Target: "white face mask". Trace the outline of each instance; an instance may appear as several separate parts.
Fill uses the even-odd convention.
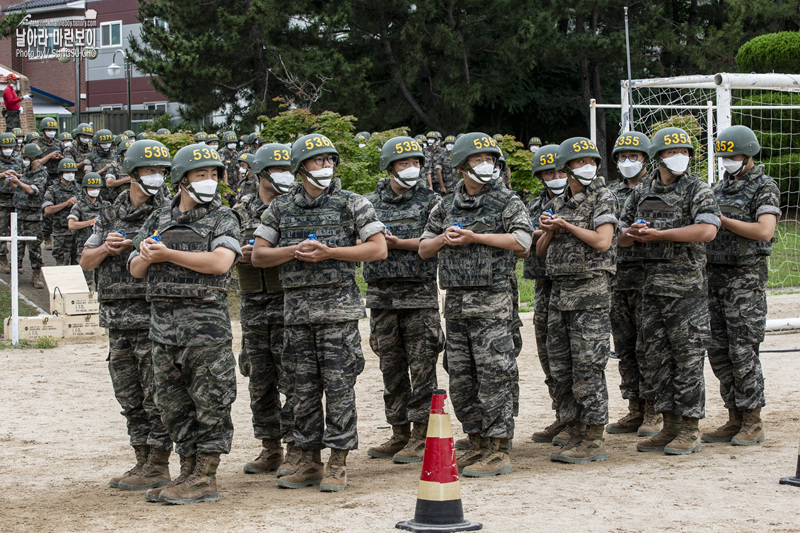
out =
[[[746,158],[743,158],[740,162],[729,158],[721,158],[721,162],[724,169],[732,176],[737,176],[745,166]]]
[[[72,146],[73,142],[71,141],[64,141],[63,144],[64,148],[68,148]]]
[[[686,155],[680,154],[676,154],[668,158],[663,159],[663,163],[670,172],[676,175],[681,175],[685,173],[688,167],[690,161],[690,157]]]
[[[88,144],[89,142],[89,138],[85,137],[79,137],[79,141],[84,144]]]
[[[401,187],[405,188],[409,188],[415,185],[419,177],[420,172],[420,168],[411,166],[405,169],[396,173],[396,176],[392,176],[396,183],[398,183]]]
[[[210,143],[208,146],[216,150],[217,148],[218,150],[218,143]]]
[[[577,181],[583,185],[587,186],[592,183],[596,176],[597,172],[597,167],[589,164],[587,164],[577,169],[573,169],[572,173]]]
[[[50,138],[48,139],[52,139],[55,137],[56,133],[56,132],[52,130],[48,130],[44,132],[46,137]]]
[[[62,173],[62,177],[65,181],[72,182],[74,181],[76,173]]]
[[[13,153],[13,148],[3,148],[2,151],[3,155],[7,157],[11,156]]]
[[[229,150],[234,150],[236,147],[236,143],[227,143],[227,145],[226,145]]]
[[[100,189],[87,189],[87,195],[93,198],[97,198],[98,197],[100,193]]]
[[[240,167],[239,169],[239,173],[243,175],[245,175],[248,171],[249,170],[243,167]]]
[[[197,144],[204,145],[206,144],[206,141],[204,141],[200,140],[202,141],[197,141],[196,145]]]
[[[31,161],[29,160],[23,160],[23,163],[24,167],[29,167],[31,163]]]
[[[107,151],[111,148],[111,143],[102,143],[99,145],[102,150]]]
[[[501,171],[499,168],[495,168],[493,172],[493,179],[497,179],[500,177]]]
[[[163,174],[153,174],[146,176],[140,176],[141,183],[139,183],[140,188],[146,195],[151,196],[155,194],[162,186],[164,182],[165,178]]]
[[[435,143],[435,139],[427,139],[427,143],[430,147],[431,146]]]
[[[487,161],[485,161],[472,168],[469,174],[472,179],[479,183],[485,184],[492,180],[494,176],[495,165]]]
[[[446,144],[445,147],[447,151],[452,151],[454,145],[452,144]]]
[[[272,187],[280,194],[287,193],[290,189],[295,180],[294,175],[288,171],[268,174]]]
[[[530,146],[529,148],[530,152],[534,153],[540,148],[537,146]]]
[[[561,178],[559,179],[555,179],[548,181],[544,181],[545,185],[553,194],[557,195],[561,195],[565,190],[567,186],[567,178]]]
[[[218,184],[216,180],[210,179],[206,179],[198,182],[190,183],[186,190],[191,198],[196,202],[202,204],[211,202],[215,196]]]
[[[22,145],[24,141],[24,139],[22,138],[18,138],[17,140],[17,144],[20,145]]]
[[[643,162],[637,161],[625,160],[617,163],[618,169],[624,178],[627,179],[633,178],[638,175],[641,171],[643,167]]]
[[[308,171],[311,176],[309,180],[314,186],[320,189],[324,189],[329,186],[335,169],[329,167],[314,171]]]

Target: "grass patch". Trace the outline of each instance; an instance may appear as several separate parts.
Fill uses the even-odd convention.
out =
[[[517,262],[515,272],[518,280],[520,307],[520,312],[526,312],[533,311],[535,284],[534,280],[529,279],[525,279],[522,277],[524,260],[520,259]]]
[[[775,233],[776,241],[773,245],[769,263],[770,270],[769,275],[768,288],[800,286],[800,223],[793,221],[778,222]]]
[[[4,321],[7,318],[11,316],[11,289],[5,285],[0,284],[0,319]],[[38,312],[33,308],[20,299],[19,302],[19,316],[37,316]]]

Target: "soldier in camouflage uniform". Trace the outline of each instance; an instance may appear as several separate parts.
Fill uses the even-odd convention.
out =
[[[41,148],[36,144],[31,143],[24,146],[22,150],[23,165],[25,169],[24,175],[20,178],[15,174],[8,175],[7,182],[14,190],[13,203],[18,219],[18,235],[25,236],[36,236],[36,241],[19,241],[18,246],[18,259],[20,267],[24,256],[24,251],[27,246],[32,270],[32,281],[35,288],[44,288],[41,278],[42,257],[41,246],[42,205],[48,179],[46,164],[49,159],[53,157],[53,153],[43,157]]]
[[[131,277],[126,265],[135,237],[150,214],[168,203],[159,190],[171,163],[168,150],[160,142],[145,140],[137,143],[123,163],[123,172],[133,178],[135,184],[118,196],[113,205],[105,204],[82,253],[81,265],[84,270],[97,269],[100,325],[109,329],[109,348],[108,365],[115,396],[126,419],[130,443],[135,453],[136,463],[132,469],[110,479],[109,486],[124,490],[141,491],[162,486],[170,481],[169,458],[172,448],[172,441],[161,419],[161,415],[154,398],[155,394],[152,360],[152,342],[149,337],[150,323],[150,305],[146,298],[147,280]]]
[[[706,260],[704,243],[715,238],[720,221],[720,212],[709,186],[696,175],[689,173],[688,166],[694,150],[691,137],[681,128],[668,127],[658,131],[651,140],[650,158],[659,166],[651,177],[646,177],[631,193],[622,212],[620,246],[634,246],[636,255],[643,260],[644,274],[642,285],[642,335],[646,364],[649,371],[656,411],[663,414],[663,428],[659,433],[640,442],[637,446],[638,451],[663,451],[669,455],[684,455],[700,451],[699,420],[704,417],[705,387],[703,372],[703,357],[709,335],[709,320],[704,271]]]
[[[529,151],[535,154],[542,146],[542,142],[540,138],[538,137],[531,137],[528,142],[528,147]]]
[[[364,367],[357,320],[366,316],[355,280],[356,262],[385,259],[387,255],[383,224],[378,220],[371,204],[361,196],[341,189],[341,181],[332,178],[339,153],[329,139],[321,134],[310,134],[295,141],[291,154],[291,173],[302,178],[302,183],[295,183],[289,192],[276,198],[264,214],[256,235],[252,264],[258,267],[279,266],[284,293],[284,360],[294,367],[294,441],[301,452],[295,471],[278,479],[278,487],[297,488],[320,484],[320,491],[341,491],[347,486],[346,459],[348,452],[358,448],[354,383]],[[323,447],[331,448],[330,460],[323,474],[320,452]],[[327,407],[323,413],[322,397],[324,391]]]
[[[427,185],[430,190],[435,190],[434,182],[439,181],[439,175],[442,172],[436,172],[435,167],[440,158],[440,149],[439,144],[442,139],[441,133],[437,131],[429,131],[426,135],[426,142],[422,146],[425,162],[421,169],[421,174],[423,178],[427,180]]]
[[[91,151],[84,157],[84,171],[98,173],[103,179],[105,186],[101,194],[102,199],[112,203],[125,186],[129,189],[130,177],[120,178],[119,160],[112,146],[113,136],[112,131],[105,129],[101,129],[94,134]]]
[[[67,220],[68,229],[73,232],[78,251],[78,262],[80,262],[82,252],[86,241],[92,233],[92,228],[99,216],[102,209],[109,203],[102,199],[100,195],[103,188],[103,181],[99,174],[94,172],[85,172],[82,182],[83,191],[78,202],[71,207]],[[84,275],[88,285],[92,287],[94,283],[94,274],[85,270]]]
[[[75,205],[82,194],[81,187],[75,180],[77,169],[75,162],[68,158],[62,158],[56,167],[58,180],[49,186],[44,196],[42,205],[45,215],[52,217],[53,243],[53,255],[57,265],[61,266],[78,264],[78,257],[77,244],[74,234],[69,230],[67,218],[70,212],[71,207]]]
[[[237,181],[235,185],[231,184],[231,189],[235,192],[229,199],[230,206],[238,203],[243,196],[247,195],[252,196],[257,194],[259,187],[258,180],[255,174],[252,170],[252,165],[255,157],[253,154],[245,153],[238,156]],[[287,150],[286,146],[283,144],[281,150]]]
[[[610,314],[615,350],[619,360],[619,368],[621,379],[620,388],[623,398],[629,401],[629,412],[618,421],[607,426],[607,433],[636,433],[640,437],[656,435],[661,428],[662,418],[655,410],[652,386],[646,385],[648,372],[641,337],[641,306],[644,271],[642,263],[635,255],[636,247],[620,247],[617,251],[617,273],[612,278],[612,298]],[[616,195],[621,209],[636,185],[647,175],[646,165],[649,155],[650,141],[644,134],[637,132],[626,132],[618,138],[612,151],[612,155],[622,176],[621,180],[612,182],[608,187]]]
[[[374,205],[377,216],[387,227],[388,258],[384,260],[365,263],[363,273],[367,285],[366,305],[370,310],[370,346],[379,358],[384,386],[384,402],[386,419],[392,425],[393,433],[389,440],[368,450],[370,457],[392,457],[395,463],[422,462],[424,451],[432,392],[437,388],[436,363],[444,344],[438,305],[438,292],[436,284],[436,257],[422,261],[418,253],[419,240],[432,209],[438,204],[440,197],[419,182],[420,166],[425,162],[421,148],[411,137],[395,137],[385,143],[381,151],[380,166],[390,177],[379,181],[375,191],[365,197]]]
[[[237,139],[234,131],[227,131],[223,133],[222,142],[222,147],[218,152],[221,160],[225,166],[223,181],[230,186],[231,180],[239,177],[237,172],[239,152],[237,150]]]
[[[555,414],[555,421],[543,430],[534,433],[531,438],[535,442],[541,442],[566,445],[569,437],[565,432],[566,423],[561,421],[557,410],[555,385],[551,374],[547,346],[549,308],[552,280],[547,274],[545,260],[537,256],[533,248],[524,262],[523,278],[535,280],[534,307],[534,329],[538,355],[545,377],[545,381]],[[563,195],[567,187],[567,174],[555,166],[558,145],[553,144],[542,147],[542,151],[534,157],[532,168],[533,176],[542,182],[543,188],[539,196],[528,203],[527,208],[534,225],[545,210],[552,209],[553,200],[557,197]],[[544,233],[540,228],[536,228],[533,234],[534,245]]]
[[[514,433],[514,386],[518,377],[514,346],[510,329],[513,310],[510,278],[514,276],[515,251],[524,252],[530,248],[533,233],[530,219],[521,200],[494,178],[494,170],[501,153],[495,142],[486,133],[468,133],[456,141],[453,151],[453,164],[464,177],[456,186],[454,193],[445,197],[432,211],[420,241],[419,255],[425,260],[439,253],[438,275],[441,288],[447,290],[444,313],[447,327],[446,354],[453,405],[457,416],[469,438],[469,449],[459,456],[458,465],[466,476],[479,477],[512,473],[508,447]]]
[[[23,130],[19,127],[15,127],[11,132],[15,135],[16,139],[16,155],[19,155],[21,158],[21,150],[25,143],[24,142],[25,135]]]
[[[150,338],[153,342],[152,356],[156,403],[161,412],[161,418],[181,458],[181,476],[163,487],[148,489],[147,500],[179,504],[218,501],[216,474],[221,454],[229,454],[233,435],[231,406],[236,396],[235,360],[232,351],[232,336],[227,304],[231,267],[241,257],[239,221],[232,210],[223,206],[216,191],[223,167],[217,152],[203,145],[193,144],[180,149],[173,158],[171,175],[173,184],[181,190],[169,205],[152,211],[134,240],[129,267],[133,277],[147,278],[147,299],[151,305]],[[161,155],[168,156],[165,148]]]
[[[14,175],[18,178],[22,178],[23,166],[21,154],[16,151],[16,139],[13,133],[7,132],[0,134],[0,237],[6,237],[10,235],[10,215],[14,209],[13,199],[14,191],[9,178]],[[8,243],[0,241],[0,272],[7,274],[11,273],[8,255]]]
[[[262,215],[277,196],[288,192],[295,180],[289,171],[290,151],[285,145],[274,143],[265,146],[258,150],[255,157],[245,154],[250,160],[258,187],[255,194],[245,194],[234,208],[240,219],[242,228],[242,258],[237,265],[241,303],[242,347],[239,357],[239,367],[243,375],[249,378],[250,405],[255,438],[262,442],[262,450],[256,459],[244,465],[244,472],[252,474],[278,471],[278,476],[294,473],[291,467],[296,461],[300,451],[295,447],[292,424],[293,410],[292,393],[282,359],[284,331],[283,320],[284,300],[278,267],[256,268],[251,263],[254,233],[260,224]],[[287,442],[287,460],[285,468],[281,468],[283,460],[282,438]],[[286,400],[282,408],[279,393],[284,393]]]
[[[78,125],[73,136],[74,140],[72,145],[64,148],[64,156],[73,159],[76,163],[78,170],[76,181],[82,182],[83,177],[86,171],[84,168],[85,164],[85,160],[91,151],[91,143],[94,133],[93,127],[85,122]]]
[[[729,419],[722,427],[700,436],[703,442],[730,442],[734,445],[753,445],[765,441],[760,412],[765,403],[763,377],[759,355],[759,345],[763,341],[767,308],[765,290],[768,279],[767,259],[771,252],[771,243],[780,212],[780,192],[774,180],[765,174],[763,165],[755,166],[754,159],[761,150],[754,132],[745,126],[733,126],[720,132],[715,143],[715,155],[723,158],[721,162],[726,171],[724,179],[715,183],[712,190],[722,213],[720,230],[715,239],[706,245],[711,337],[708,354],[713,371],[720,382],[720,392],[725,406],[729,412]]]
[[[51,153],[55,152],[51,159],[47,162],[46,167],[48,174],[48,188],[59,181],[59,175],[58,168],[59,162],[63,157],[63,147],[61,141],[57,138],[58,130],[58,123],[56,119],[49,117],[45,117],[40,122],[41,135],[32,141],[40,146],[45,156]],[[52,235],[53,229],[53,221],[50,215],[44,213],[42,224],[44,242],[46,249],[53,249]]]
[[[209,134],[206,139],[206,143],[209,147],[210,148],[216,150],[214,151],[219,151],[220,140],[218,136],[215,134]]]
[[[443,142],[443,147],[440,151],[438,160],[433,164],[438,179],[433,179],[433,190],[443,196],[452,193],[456,184],[459,179],[459,173],[452,165],[452,151],[455,141],[455,136],[446,136]]]
[[[609,276],[615,272],[615,234],[617,223],[618,206],[615,195],[605,187],[604,179],[597,173],[602,159],[593,142],[583,137],[573,137],[559,144],[555,160],[555,168],[564,170],[568,177],[568,187],[563,195],[555,198],[550,208],[552,213],[546,211],[540,215],[539,223],[544,233],[535,246],[537,257],[546,258],[546,274],[552,279],[547,332],[547,351],[559,418],[568,425],[570,438],[567,444],[550,456],[550,460],[573,464],[607,460],[604,431],[608,418],[608,394],[604,372],[610,349],[609,303],[610,299]]]

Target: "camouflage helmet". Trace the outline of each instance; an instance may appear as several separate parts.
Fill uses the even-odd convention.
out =
[[[127,136],[131,139],[135,138],[136,134],[131,130],[126,130],[122,133]]]
[[[41,148],[38,144],[32,143],[28,143],[23,146],[22,151],[22,157],[30,159],[32,161],[40,157],[43,152]]]
[[[189,171],[200,168],[209,167],[213,167],[224,170],[225,166],[221,160],[217,151],[212,149],[205,145],[197,144],[191,144],[180,149],[173,158],[171,175],[173,183],[186,182],[187,181],[186,175]],[[129,156],[133,147],[128,150]]]
[[[465,133],[460,133],[456,136],[456,140],[458,140],[459,139],[465,135]]]
[[[543,171],[556,169],[556,159],[559,147],[559,145],[553,144],[549,144],[539,148],[533,158],[532,167],[532,173],[533,177],[538,177],[536,173]]]
[[[667,127],[656,132],[651,139],[651,146],[649,156],[651,160],[656,158],[661,151],[674,148],[688,148],[690,157],[694,155],[694,148],[691,136],[683,129],[676,127]]]
[[[58,121],[51,117],[45,117],[40,120],[39,128],[42,132],[46,129],[51,129],[58,130],[59,128]]]
[[[217,134],[210,134],[207,136],[206,143],[209,144],[215,141],[218,145],[220,141],[220,140]]]
[[[260,135],[256,133],[257,134],[254,134],[253,144],[259,145],[259,147],[262,143],[263,142],[262,139]]]
[[[63,142],[64,141],[72,141],[73,139],[73,135],[69,132],[64,131],[58,135],[58,139]]]
[[[449,135],[445,137],[443,141],[443,144],[454,144],[456,140],[456,137],[452,135]]]
[[[225,131],[222,136],[222,140],[221,138],[222,143],[226,144],[231,143],[235,143],[239,140],[238,139],[235,133],[236,132],[231,131]]]
[[[202,141],[206,141],[208,135],[205,131],[200,131],[195,134],[194,139],[195,143],[199,143]]]
[[[383,146],[380,154],[379,167],[381,171],[389,170],[392,163],[399,160],[411,157],[415,157],[419,158],[421,166],[425,164],[425,157],[420,146],[412,137],[400,136],[388,140]]]
[[[714,146],[714,155],[718,157],[728,157],[736,155],[743,155],[747,157],[754,157],[759,154],[761,147],[753,130],[745,126],[736,125],[727,128],[720,132],[717,137]]]
[[[367,131],[362,131],[357,134],[356,137],[360,136],[364,139],[366,140],[371,138],[371,133]]]
[[[129,143],[126,148],[125,153],[125,157],[122,163],[122,174],[132,176],[135,180],[139,175],[134,172],[136,168],[143,167],[163,167],[170,168],[172,165],[169,149],[163,144],[154,140],[150,140],[132,141],[128,140],[123,143]]]
[[[257,175],[261,174],[266,168],[278,166],[290,167],[291,157],[291,150],[285,144],[277,143],[270,143],[261,147],[256,151],[255,155],[248,163],[251,167],[253,173]]]
[[[77,129],[77,135],[73,135],[75,136],[79,135],[83,135],[94,136],[94,131],[93,126],[87,123],[82,123],[77,126],[76,131]]]
[[[596,146],[590,139],[583,137],[573,137],[562,142],[559,146],[557,153],[555,164],[555,169],[564,169],[570,161],[586,157],[590,157],[596,159],[598,169],[603,161]]]
[[[256,135],[255,133],[251,133],[246,135],[243,137],[243,143],[247,145],[254,144],[256,140]]]
[[[241,163],[244,162],[248,164],[248,166],[252,168],[252,164],[255,156],[254,154],[248,152],[244,152],[238,156],[237,162]]]
[[[77,166],[74,160],[70,158],[63,158],[58,162],[57,172],[60,173],[73,171],[77,172]]]
[[[17,128],[13,128],[12,133],[16,136],[14,137],[19,137],[24,136],[24,131],[21,129],[23,128],[15,127]]]
[[[439,141],[443,138],[440,132],[436,131],[428,131],[425,136],[427,140],[427,138],[433,138]]]
[[[492,136],[492,138],[497,142],[502,141],[502,140],[504,136],[505,135],[497,133]]]
[[[135,140],[138,141],[148,139],[149,135],[145,132],[140,132],[140,133],[135,135]]]
[[[455,142],[452,152],[452,157],[451,164],[454,169],[466,163],[467,158],[471,155],[482,153],[489,153],[498,158],[503,155],[495,140],[485,133],[477,132],[473,132],[464,135]]]
[[[102,129],[95,132],[93,137],[92,142],[95,147],[102,143],[113,143],[113,134],[110,130],[106,129]]]
[[[4,133],[0,134],[0,147],[15,147],[17,143],[16,137],[13,133],[9,132]]]
[[[541,147],[542,146],[542,142],[540,138],[535,136],[529,139],[528,144],[529,148],[532,145],[537,145]]]
[[[642,152],[649,158],[651,145],[650,141],[646,135],[642,133],[633,131],[622,133],[617,139],[612,150],[612,160],[616,160],[618,152],[623,151],[635,151]]]
[[[421,144],[425,144],[427,139],[426,135],[420,134],[414,137],[414,138],[417,142]]]
[[[121,156],[121,155],[125,154],[127,150],[135,141],[134,141],[130,139],[125,139],[120,142],[120,143],[117,148],[117,154]]]
[[[82,185],[83,188],[100,188],[104,187],[104,182],[102,178],[99,173],[95,172],[86,172],[83,178]]]
[[[166,128],[161,128],[156,131],[156,134],[161,135],[169,135],[172,133]]]
[[[335,164],[338,163],[338,159],[339,153],[329,138],[320,134],[310,134],[302,137],[293,143],[292,147],[291,156],[290,170],[294,175],[298,172],[304,173],[305,169],[301,170],[301,163],[306,160],[313,157],[324,154],[334,154]]]
[[[35,139],[40,138],[40,133],[34,131],[29,133],[25,136],[24,142],[27,144],[32,143]]]

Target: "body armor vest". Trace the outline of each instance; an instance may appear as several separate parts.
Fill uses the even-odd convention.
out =
[[[230,282],[230,271],[220,275],[200,273],[169,262],[151,264],[148,270],[147,301],[170,299],[183,299],[187,298],[209,302],[226,300]],[[191,224],[178,224],[171,219],[171,208],[164,207],[159,214],[158,230],[162,243],[170,249],[191,252],[210,252],[213,235],[213,230],[229,210],[216,202],[209,206],[207,214],[201,219]]]
[[[621,213],[627,200],[631,195],[633,188],[629,187],[622,187],[622,182],[616,182],[617,184],[613,187],[609,186],[609,189],[614,193],[617,198]],[[621,247],[617,247],[617,262],[630,262],[639,261],[640,259],[636,254],[635,246]],[[650,176],[645,175],[642,179],[645,180],[650,179]]]
[[[281,201],[281,216],[279,229],[281,235],[279,247],[296,245],[305,240],[313,233],[319,241],[329,247],[341,247],[356,246],[356,236],[354,232],[352,215],[347,209],[348,191],[338,191],[324,195],[319,205],[306,207],[298,205],[294,200],[294,196],[299,193],[296,187],[290,192],[274,200]],[[317,263],[302,262],[296,259],[292,260],[279,266],[282,286],[288,289],[329,286],[344,286],[355,283],[356,263],[334,260],[328,260]]]
[[[237,267],[239,286],[239,293],[243,295],[259,293],[265,291],[269,293],[282,292],[283,288],[280,281],[279,266],[266,268],[255,267],[250,263],[239,262]],[[235,211],[240,215],[242,242],[247,243],[253,238],[254,232],[260,223],[260,216],[263,211],[257,208],[264,206],[257,195],[243,197],[240,204],[236,206]]]
[[[514,275],[515,258],[513,251],[475,243],[471,243],[461,246],[444,246],[439,253],[439,281],[441,289],[458,288],[488,288],[496,292],[509,291],[510,287],[509,276]],[[501,180],[495,180],[483,187],[492,187],[476,197],[474,204],[460,201],[465,194],[463,184],[455,194],[446,196],[442,201],[442,210],[444,214],[444,228],[449,228],[457,222],[464,228],[480,234],[497,233],[505,233],[502,218],[502,212],[512,192],[504,188]]]
[[[537,256],[534,243],[531,248],[529,257],[524,260],[523,275],[524,279],[539,279],[546,278],[546,260]],[[529,214],[533,223],[537,224],[542,213],[552,205],[552,200],[545,186],[542,191],[540,196],[530,203]]]
[[[427,222],[426,212],[435,193],[424,187],[416,186],[410,199],[397,202],[382,201],[381,190],[366,197],[372,202],[379,220],[389,227],[392,234],[399,239],[411,239],[421,237]],[[363,275],[366,282],[385,280],[420,282],[433,280],[436,276],[437,261],[436,257],[424,260],[414,251],[391,249],[385,260],[368,262],[364,262]],[[379,183],[379,190],[382,187],[391,188],[387,180],[383,184]]]
[[[758,256],[767,256],[771,254],[772,241],[759,241],[740,236],[721,226],[714,240],[706,243],[707,261],[712,264],[739,265],[753,264],[758,260]],[[751,214],[755,211],[750,204],[761,188],[773,178],[763,175],[763,169],[760,175],[737,181],[725,180],[715,183],[713,187],[714,195],[722,214],[729,218],[746,222],[757,222]]]
[[[73,183],[65,187],[60,180],[50,187],[54,205],[62,203],[72,197],[80,199],[82,192],[81,187]],[[68,230],[68,225],[67,218],[70,213],[70,208],[66,207],[51,215],[52,219],[53,227],[57,229]]]

